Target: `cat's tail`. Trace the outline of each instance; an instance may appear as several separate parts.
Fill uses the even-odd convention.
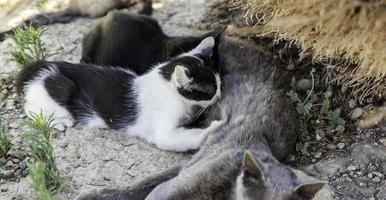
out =
[[[41,60],[36,62],[25,65],[21,71],[20,71],[16,80],[16,89],[17,93],[21,93],[25,85],[30,81],[37,77],[41,71],[49,68],[49,63],[46,61]]]

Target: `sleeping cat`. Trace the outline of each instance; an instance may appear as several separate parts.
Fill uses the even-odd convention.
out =
[[[218,118],[224,122],[211,131],[199,150],[188,163],[176,166],[165,171],[148,177],[124,190],[118,190],[114,189],[97,191],[79,196],[78,200],[92,199],[97,200],[122,200],[126,199],[135,200],[199,200],[203,199],[222,200],[309,200],[314,198],[315,194],[325,186],[325,182],[316,179],[281,163],[287,155],[294,151],[297,136],[296,113],[285,94],[284,86],[288,86],[289,75],[281,69],[275,69],[272,57],[261,49],[224,38],[220,42],[219,51],[227,74],[223,78],[222,100],[211,110],[208,122]]]
[[[216,38],[222,33],[224,29],[219,29],[200,36],[180,37],[175,37],[166,35],[157,21],[153,18],[148,16],[128,14],[118,11],[111,12],[98,24],[88,33],[84,37],[82,43],[82,55],[81,62],[100,65],[111,66],[118,66],[130,69],[140,75],[149,70],[149,67],[165,61],[182,53],[189,51],[199,44],[205,37],[212,37]]]
[[[125,132],[131,136],[138,136],[157,146],[162,149],[177,151],[185,151],[198,148],[206,135],[218,122],[214,123],[206,129],[187,129],[182,127],[186,121],[195,117],[195,111],[205,109],[216,102],[220,95],[220,87],[221,83],[219,75],[213,70],[212,53],[215,42],[214,38],[208,37],[201,42],[196,48],[169,61],[156,66],[146,74],[139,76],[133,72],[125,69],[82,64],[72,64],[64,62],[39,62],[25,67],[19,75],[19,86],[23,86],[24,95],[26,102],[24,107],[26,114],[42,112],[46,116],[53,114],[57,129],[64,130],[68,126],[72,126],[75,122],[86,128],[103,128],[107,127]]]

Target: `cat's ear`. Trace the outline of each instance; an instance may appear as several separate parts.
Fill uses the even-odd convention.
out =
[[[248,151],[244,154],[243,165],[243,170],[247,172],[249,176],[250,175],[252,176],[256,179],[260,181],[265,181],[265,177],[263,169],[263,164],[259,161],[254,158],[252,154]]]
[[[326,182],[317,180],[316,181],[312,181],[300,184],[294,190],[294,196],[306,200],[310,200],[314,198],[315,194],[319,192],[326,184]]]
[[[195,55],[211,56],[213,52],[215,44],[215,39],[212,37],[208,37],[203,40],[202,40],[200,44],[190,52],[190,54]]]
[[[167,59],[169,60],[171,58],[176,57],[176,56],[181,54],[185,52],[184,51],[175,41],[168,41],[167,44]]]
[[[188,77],[187,73],[189,72],[188,69],[183,66],[179,65],[176,65],[175,68],[174,72],[175,76],[175,82],[177,87],[179,88],[183,88],[187,89],[192,81],[192,79]]]

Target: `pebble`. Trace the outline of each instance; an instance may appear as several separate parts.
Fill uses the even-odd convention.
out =
[[[4,100],[6,97],[6,95],[2,93],[0,93],[0,100]]]
[[[376,183],[382,182],[381,181],[381,179],[379,177],[375,177],[371,180]]]
[[[354,109],[357,105],[356,101],[354,99],[350,99],[348,104],[350,109]]]
[[[377,176],[382,178],[383,177],[385,176],[381,173],[379,172],[373,172],[373,174]]]
[[[378,141],[384,146],[386,146],[386,138],[382,138]]]
[[[351,171],[355,171],[357,168],[355,166],[351,165],[347,167],[347,170]]]
[[[337,146],[339,149],[343,149],[345,147],[345,143],[338,143]]]
[[[18,164],[20,163],[20,160],[15,158],[15,159],[12,160],[13,163]]]
[[[10,159],[6,164],[6,166],[12,167],[14,164]]]
[[[354,120],[355,120],[362,116],[363,112],[363,109],[359,107],[358,107],[354,109],[350,116],[351,119]]]
[[[312,81],[308,79],[303,79],[299,80],[296,84],[296,88],[300,91],[305,91],[311,89],[312,85]]]
[[[317,151],[313,153],[313,157],[316,158],[320,158],[322,154],[320,151]]]
[[[372,179],[373,178],[373,174],[372,173],[368,173],[368,178]]]
[[[3,171],[2,177],[7,178],[11,178],[13,176],[14,172],[14,170],[10,169],[12,170],[7,170]]]
[[[16,129],[20,127],[20,124],[16,122],[12,122],[14,123],[9,124],[9,127],[13,129]]]

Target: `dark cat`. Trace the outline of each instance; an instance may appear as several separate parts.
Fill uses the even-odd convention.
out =
[[[82,44],[82,55],[81,62],[109,66],[118,66],[131,69],[138,74],[142,74],[148,70],[152,66],[165,61],[182,53],[189,51],[199,44],[205,37],[212,37],[216,38],[222,33],[224,29],[220,29],[197,37],[174,37],[166,35],[157,21],[150,17],[143,15],[138,15],[126,14],[122,12],[116,11],[111,12],[84,37]]]
[[[23,23],[26,25],[30,25],[36,28],[46,25],[57,23],[68,23],[78,17],[100,17],[106,14],[111,10],[116,9],[122,9],[127,8],[135,4],[135,2],[128,0],[70,0],[66,9],[62,11],[49,13],[45,13],[39,14],[28,19]],[[152,6],[152,0],[144,0],[143,8],[137,13],[145,15],[151,16],[153,11]],[[10,30],[6,32],[0,33],[0,41],[4,40],[6,35],[12,35],[14,31]]]
[[[118,68],[105,67],[83,64],[74,64],[63,62],[39,62],[24,67],[19,76],[19,84],[23,89],[26,102],[24,108],[27,115],[41,112],[45,116],[53,116],[57,129],[64,131],[65,127],[77,123],[86,128],[110,128],[123,131],[132,136],[140,137],[156,145],[161,149],[177,151],[185,151],[198,148],[208,132],[219,123],[216,122],[206,129],[194,128],[190,129],[181,127],[186,118],[193,119],[196,115],[195,111],[197,107],[204,109],[215,103],[220,96],[220,87],[221,83],[219,74],[214,71],[215,67],[212,58],[212,51],[215,45],[215,38],[207,37],[196,48],[169,61],[158,65],[148,72],[140,76],[129,70]]]
[[[104,190],[80,196],[76,199],[108,199],[113,200],[126,199],[169,200],[212,199],[225,200],[229,199],[246,200],[258,199],[263,200],[310,200],[326,183],[310,177],[299,171],[280,163],[289,154],[294,151],[297,136],[296,131],[296,114],[282,87],[288,79],[285,72],[274,68],[271,58],[259,49],[237,42],[233,42],[225,39],[220,42],[219,51],[228,74],[223,77],[222,98],[217,106],[211,110],[208,122],[220,116],[222,124],[211,132],[199,150],[188,163],[149,177],[125,190]]]

